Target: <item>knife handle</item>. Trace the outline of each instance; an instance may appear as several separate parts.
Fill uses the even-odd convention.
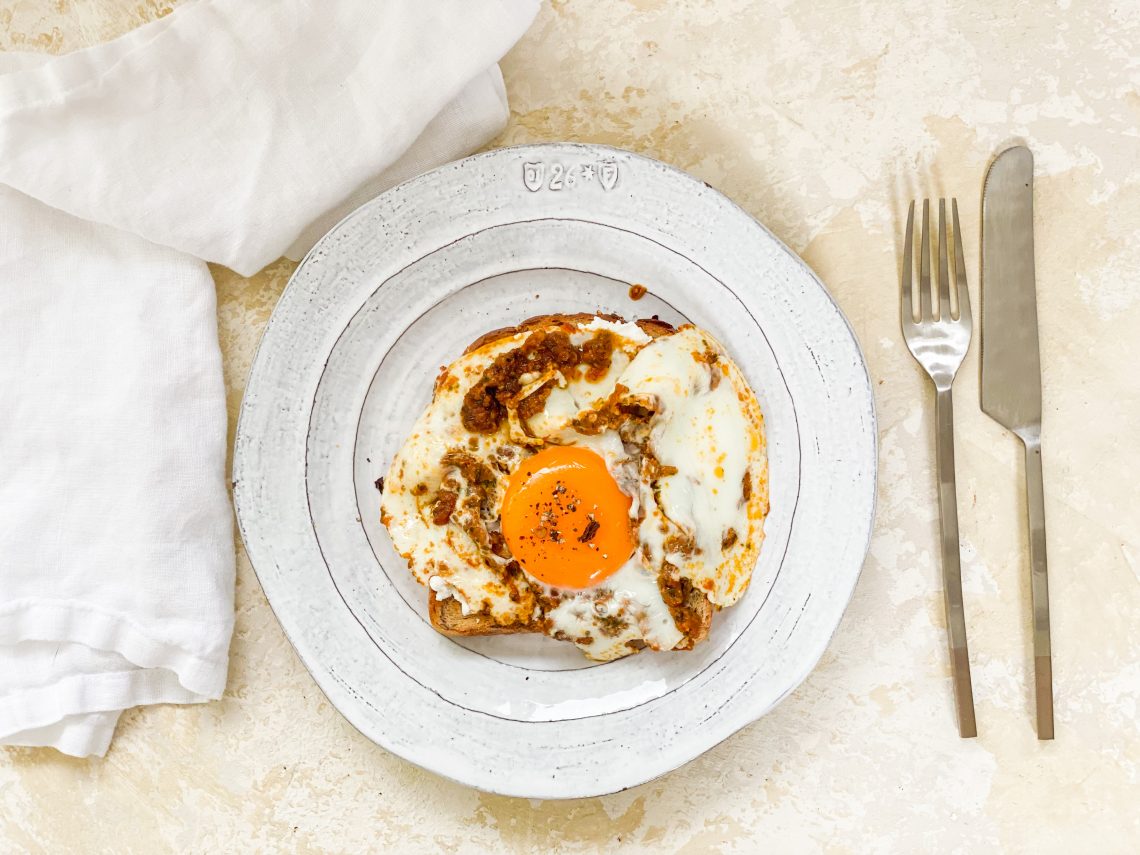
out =
[[[964,738],[977,736],[963,601],[956,491],[952,393],[949,386],[938,389],[936,397],[936,459],[939,490],[943,585],[952,678],[960,736]]]
[[[1050,625],[1045,518],[1040,435],[1029,435],[1023,438],[1026,456],[1026,475],[1031,573],[1031,594],[1033,621],[1033,638],[1037,724],[1038,740],[1052,740],[1054,736]]]

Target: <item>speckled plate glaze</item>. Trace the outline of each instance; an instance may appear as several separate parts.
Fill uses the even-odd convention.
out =
[[[702,182],[659,162],[603,146],[557,144],[503,149],[449,165],[393,189],[352,214],[320,241],[296,271],[268,325],[249,379],[234,452],[235,501],[246,548],[273,609],[305,664],[333,704],[371,740],[424,768],[487,791],[536,798],[584,797],[622,790],[675,769],[761,716],[802,681],[823,653],[851,596],[867,550],[874,511],[876,452],[873,400],[865,364],[850,328],[823,286],[802,261],[749,215]],[[602,665],[584,660],[574,647],[534,635],[455,640],[436,634],[426,619],[426,594],[394,552],[378,519],[380,496],[374,485],[429,398],[435,374],[480,333],[539,314],[601,309],[631,318],[651,315],[703,325],[723,342],[757,392],[767,420],[772,511],[751,588],[739,604],[718,614],[709,640],[691,652],[637,655]],[[636,303],[629,295],[632,283],[644,283],[650,292]]]

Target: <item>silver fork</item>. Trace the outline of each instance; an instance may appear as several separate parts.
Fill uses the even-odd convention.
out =
[[[916,321],[912,293],[914,216],[915,202],[910,204],[905,237],[900,310],[903,336],[911,353],[931,378],[936,390],[936,436],[943,582],[952,674],[960,737],[973,737],[977,734],[973,700],[963,601],[956,496],[953,426],[952,384],[970,344],[972,329],[969,298],[956,200],[952,198],[954,250],[954,281],[950,276],[947,253],[946,199],[939,199],[938,280],[932,284],[929,200],[924,200],[920,253],[919,315]],[[955,289],[958,312],[957,318],[951,312],[951,288]],[[936,307],[932,287],[938,291]]]

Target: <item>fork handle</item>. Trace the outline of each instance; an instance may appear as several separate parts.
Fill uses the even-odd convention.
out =
[[[943,583],[951,668],[960,736],[964,738],[977,736],[963,601],[956,491],[952,392],[949,386],[936,390],[936,457],[939,488]]]
[[[1032,435],[1025,439],[1027,499],[1030,538],[1031,592],[1033,619],[1033,636],[1037,730],[1038,740],[1052,740],[1054,736],[1050,625],[1043,483],[1040,438]]]

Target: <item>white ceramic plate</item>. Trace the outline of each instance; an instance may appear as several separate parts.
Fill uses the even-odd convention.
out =
[[[355,212],[319,242],[296,271],[270,321],[251,372],[238,430],[234,463],[235,497],[243,538],[266,595],[302,659],[332,703],[363,733],[392,752],[449,778],[497,793],[539,798],[590,797],[638,784],[682,765],[762,715],[803,680],[822,654],[851,596],[869,543],[875,494],[876,450],[872,393],[860,350],[844,317],[809,268],[757,222],[710,187],[659,162],[605,147],[561,144],[503,149],[452,164],[397,187]],[[602,665],[586,661],[574,647],[538,635],[455,640],[436,634],[426,619],[426,594],[394,552],[378,517],[380,495],[373,485],[429,399],[435,374],[479,334],[538,314],[596,310],[695,322],[722,340],[760,397],[768,432],[771,514],[751,588],[739,604],[716,615],[710,639],[692,652],[638,655]],[[645,283],[650,293],[634,303],[629,284]]]

